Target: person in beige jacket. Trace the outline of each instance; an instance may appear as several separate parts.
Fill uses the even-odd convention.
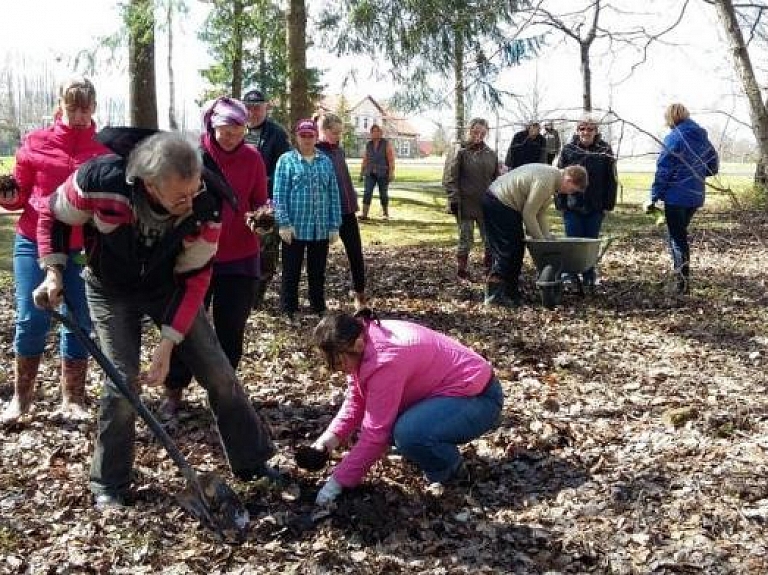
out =
[[[516,308],[520,303],[518,279],[522,268],[525,234],[522,226],[532,239],[551,238],[546,212],[557,193],[570,194],[583,191],[588,183],[587,171],[581,166],[573,165],[561,170],[545,164],[526,164],[510,171],[495,180],[484,197],[482,205],[487,239],[494,260],[486,284],[485,304]]]

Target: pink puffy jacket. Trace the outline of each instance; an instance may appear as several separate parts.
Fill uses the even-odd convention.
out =
[[[2,207],[11,210],[24,209],[17,223],[17,232],[30,240],[37,241],[37,224],[39,208],[76,168],[89,159],[110,152],[107,148],[94,139],[96,130],[94,122],[88,129],[77,129],[66,126],[58,116],[51,127],[33,131],[28,134],[16,154],[16,162],[14,172],[20,191],[17,201],[10,203],[3,203]],[[82,228],[73,228],[70,245],[70,249],[79,249],[82,245]]]

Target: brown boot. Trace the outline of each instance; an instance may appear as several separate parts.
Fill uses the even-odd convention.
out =
[[[370,207],[370,204],[365,204],[364,202],[361,217],[360,215],[359,220],[364,221],[368,220],[368,215]]]
[[[35,356],[27,357],[17,356],[15,367],[15,388],[13,398],[0,417],[0,423],[5,424],[12,423],[16,421],[24,414],[28,411],[33,401],[35,384],[41,356]]]
[[[61,413],[66,417],[73,420],[83,420],[88,419],[90,415],[85,405],[85,388],[87,376],[88,363],[88,359],[72,359],[62,358],[61,367],[61,384],[62,398]]]

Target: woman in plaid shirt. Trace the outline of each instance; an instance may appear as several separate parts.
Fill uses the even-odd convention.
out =
[[[312,120],[299,120],[296,126],[297,147],[281,156],[275,169],[273,196],[276,220],[282,242],[282,279],[280,299],[281,312],[291,316],[298,310],[298,288],[305,252],[307,256],[307,276],[310,307],[313,313],[322,314],[326,311],[324,290],[326,265],[329,245],[338,240],[341,215],[339,192],[333,165],[329,158],[315,149],[319,131]]]

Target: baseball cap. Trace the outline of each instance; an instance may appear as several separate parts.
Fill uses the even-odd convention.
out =
[[[244,104],[249,105],[253,105],[263,103],[266,101],[265,97],[263,92],[257,89],[252,89],[245,93],[242,100]]]
[[[318,135],[318,130],[315,122],[310,119],[303,119],[298,121],[296,125],[295,132],[298,135],[309,135],[307,134]]]

